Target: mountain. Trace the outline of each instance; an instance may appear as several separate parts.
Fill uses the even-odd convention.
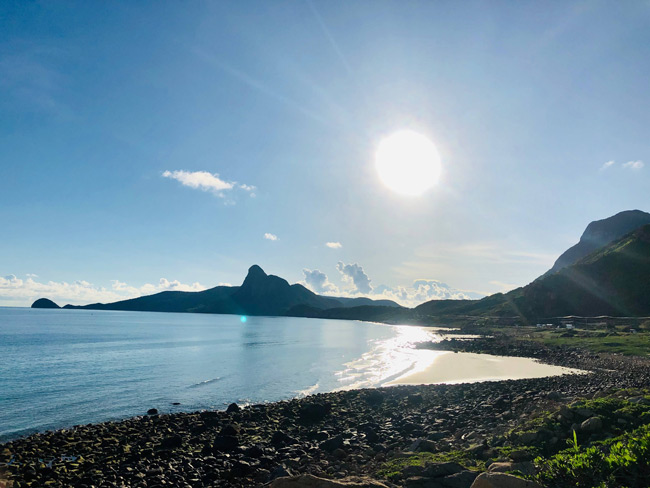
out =
[[[299,284],[290,285],[285,279],[272,275],[268,275],[256,264],[249,268],[247,276],[241,286],[220,286],[200,292],[167,291],[147,296],[105,304],[97,303],[82,306],[66,305],[62,308],[69,309],[116,310],[129,311],[181,312],[204,313],[218,313],[248,315],[283,315],[290,309],[299,305],[305,306],[311,309],[324,309],[362,305],[374,305],[378,304],[399,307],[396,303],[389,300],[381,300],[376,303],[369,299],[332,298],[318,295]],[[40,299],[33,303],[31,308],[45,308],[48,302],[58,308],[56,304],[47,299]]]
[[[57,309],[61,308],[61,307],[51,300],[50,300],[46,298],[42,298],[37,300],[32,304],[31,308],[52,309]]]
[[[476,301],[429,301],[415,308],[416,315],[433,317],[517,317],[524,321],[533,322],[543,318],[572,315],[585,316],[650,316],[650,235],[650,224],[642,226],[554,273],[548,273],[528,285],[504,294],[498,294]]]
[[[578,243],[563,253],[556,261],[550,271],[550,273],[556,272],[563,268],[575,264],[581,259],[644,225],[650,224],[650,214],[639,210],[627,210],[605,219],[592,222],[587,226]]]
[[[347,297],[332,297],[340,303],[339,307],[348,308],[364,306],[380,306],[385,307],[404,308],[396,302],[388,299],[381,299],[375,300],[365,297],[357,297],[353,298]]]

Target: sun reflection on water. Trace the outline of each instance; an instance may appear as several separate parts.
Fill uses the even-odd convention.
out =
[[[411,326],[393,326],[397,335],[389,339],[375,341],[371,350],[358,359],[345,364],[345,369],[336,373],[340,386],[337,390],[377,387],[407,373],[422,371],[432,364],[438,354],[430,350],[415,349],[415,343],[440,340],[440,335],[433,329]]]

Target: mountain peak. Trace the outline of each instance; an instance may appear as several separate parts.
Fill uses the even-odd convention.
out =
[[[248,269],[248,271],[247,275],[244,281],[244,284],[247,280],[252,279],[258,279],[267,277],[267,275],[261,267],[255,264]]]
[[[569,249],[558,258],[550,272],[554,272],[576,263],[581,259],[598,249],[604,247],[627,234],[642,226],[650,223],[650,213],[639,210],[626,210],[605,219],[594,221],[589,224],[580,238],[580,242]]]

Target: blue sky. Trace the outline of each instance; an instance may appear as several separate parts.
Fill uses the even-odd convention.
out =
[[[650,2],[581,2],[329,1],[273,2],[2,2],[0,9],[0,275],[0,305],[28,305],[40,294],[73,303],[106,300],[166,289],[198,289],[222,283],[239,284],[252,263],[296,283],[310,276],[312,288],[331,293],[395,296],[408,304],[438,294],[444,287],[487,294],[524,285],[548,269],[559,254],[577,241],[588,222],[631,208],[648,210],[650,101]],[[374,151],[383,137],[402,129],[418,130],[436,143],[443,163],[439,185],[417,198],[394,194],[380,182],[374,167]]]

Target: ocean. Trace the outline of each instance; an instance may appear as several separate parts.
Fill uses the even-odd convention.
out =
[[[341,389],[379,386],[415,369],[424,360],[429,363],[435,352],[412,349],[413,343],[434,338],[435,330],[409,326],[396,326],[348,321],[277,317],[246,317],[222,315],[13,308],[0,308],[0,442],[36,432],[142,415],[154,407],[162,413],[224,408],[231,402],[242,404],[276,401],[304,395]]]

